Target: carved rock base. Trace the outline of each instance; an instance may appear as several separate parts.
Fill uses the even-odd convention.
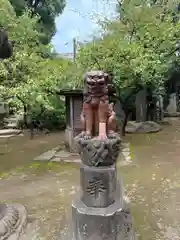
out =
[[[90,166],[98,167],[101,166],[107,166],[111,165],[115,163],[119,154],[120,148],[120,144],[121,140],[119,135],[115,134],[108,136],[108,138],[103,140],[99,140],[96,138],[87,139],[81,136],[81,134],[77,136],[76,136],[75,140],[77,148],[81,158],[83,164]]]
[[[130,211],[126,207],[126,209],[122,208],[122,207],[118,201],[106,208],[95,208],[87,207],[81,200],[77,200],[73,202],[72,206],[73,226],[74,224],[73,231],[73,240],[135,240],[135,236],[132,225],[132,219]]]
[[[134,240],[135,236],[132,225],[132,219],[130,211],[124,199],[124,190],[122,181],[117,181],[116,163],[120,150],[120,146],[121,140],[118,134],[114,134],[103,140],[100,140],[96,138],[87,139],[84,135],[79,135],[75,138],[77,146],[82,162],[80,170],[80,178],[81,190],[77,199],[73,201],[72,208],[73,230],[73,240]]]
[[[1,203],[0,206],[0,240],[17,240],[21,234],[23,230],[26,225],[27,221],[27,212],[24,206],[20,204],[5,204]]]

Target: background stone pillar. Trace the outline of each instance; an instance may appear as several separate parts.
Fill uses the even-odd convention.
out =
[[[176,93],[171,93],[169,97],[169,103],[166,110],[167,110],[168,113],[172,114],[177,112],[177,106]]]
[[[143,89],[139,91],[136,96],[136,122],[145,122],[147,119],[147,93],[146,89]]]

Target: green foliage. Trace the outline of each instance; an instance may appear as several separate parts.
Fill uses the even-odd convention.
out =
[[[114,76],[114,80],[119,96],[126,92],[129,88],[136,89],[150,84],[156,88],[162,87],[167,79],[168,80],[170,70],[174,62],[178,60],[175,54],[176,44],[179,40],[180,34],[180,24],[179,19],[175,25],[172,19],[172,12],[167,10],[165,15],[164,12],[165,9],[173,9],[172,2],[160,5],[148,6],[147,2],[131,0],[124,0],[121,6],[121,18],[110,22],[103,22],[103,26],[106,32],[102,38],[86,45],[80,50],[77,63],[85,69],[91,68],[101,69],[112,72]]]
[[[17,15],[20,16],[24,13],[27,7],[32,10],[31,13],[32,18],[36,15],[40,16],[38,22],[38,28],[39,32],[43,32],[43,37],[41,37],[41,41],[45,44],[49,43],[56,31],[55,22],[55,17],[56,17],[63,12],[65,5],[65,0],[34,0],[36,1],[28,0],[10,0],[11,3],[14,8]]]
[[[67,79],[63,82],[65,73],[69,72],[72,65],[71,61],[57,58],[49,58],[42,56],[47,54],[51,55],[51,46],[44,45],[39,42],[39,38],[43,36],[37,29],[37,23],[40,19],[36,16],[32,17],[31,12],[27,9],[21,16],[16,16],[14,9],[7,0],[0,0],[0,25],[8,29],[9,38],[15,41],[13,56],[9,59],[0,62],[0,98],[5,99],[9,102],[11,107],[14,112],[20,111],[21,112],[27,110],[26,114],[30,115],[33,122],[42,122],[39,124],[50,128],[60,126],[65,119],[64,101],[59,99],[54,90],[58,90],[65,87],[68,83]]]
[[[39,100],[33,108],[31,108],[31,112],[30,110],[28,114],[29,114],[34,125],[42,129],[42,128],[46,128],[50,130],[57,129],[64,129],[65,127],[65,108],[64,101],[60,100],[58,96],[54,95],[51,95],[43,99],[39,97],[40,98],[36,100]]]
[[[131,107],[135,94],[142,88],[146,86],[156,90],[164,86],[164,83],[168,80],[171,73],[172,66],[179,66],[179,58],[175,55],[176,45],[180,37],[180,21],[176,18],[176,23],[172,21],[173,13],[176,6],[174,1],[169,1],[153,4],[149,6],[146,1],[130,0],[124,0],[119,9],[120,17],[115,20],[102,22],[105,33],[101,38],[80,47],[75,65],[69,60],[58,58],[56,54],[52,51],[52,45],[44,45],[40,39],[50,39],[54,31],[54,19],[62,10],[63,1],[38,1],[29,1],[21,0],[15,1],[11,0],[12,5],[6,0],[0,0],[0,25],[8,29],[9,37],[15,41],[14,52],[12,58],[0,62],[0,97],[8,100],[15,111],[21,111],[26,108],[27,114],[31,116],[31,121],[49,128],[53,126],[60,126],[64,120],[65,115],[64,106],[64,101],[57,96],[56,92],[63,88],[82,88],[83,84],[83,75],[87,70],[96,69],[101,69],[113,74],[118,97],[120,101]],[[49,17],[46,16],[50,13]]]
[[[42,46],[38,46],[38,40],[40,35],[36,28],[36,23],[38,19],[37,17],[33,18],[29,18],[30,12],[26,11],[21,17],[17,17],[12,7],[8,2],[9,1],[0,0],[0,10],[3,14],[0,15],[0,25],[1,25],[8,29],[9,38],[14,40],[15,44],[12,58],[0,62],[0,73],[1,77],[0,80],[0,84],[8,86],[14,86],[22,82],[27,82],[30,77],[34,75],[34,74],[38,69],[38,64],[41,60],[40,54],[37,54],[37,50],[41,50]]]

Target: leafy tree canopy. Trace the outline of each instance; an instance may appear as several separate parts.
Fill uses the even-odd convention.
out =
[[[157,5],[149,6],[145,0],[145,2],[136,0],[125,0],[121,5],[121,18],[110,22],[103,22],[103,26],[105,30],[105,34],[101,39],[91,42],[80,49],[77,63],[85,69],[100,68],[113,73],[115,83],[120,96],[124,90],[131,88],[136,88],[150,84],[157,88],[163,85],[165,81],[169,78],[169,72],[174,62],[179,60],[178,59],[175,54],[180,35],[179,26],[180,28],[180,23],[178,19],[175,25],[173,21],[171,11],[167,11],[164,15],[164,5]],[[172,0],[170,3],[166,2],[166,8],[172,9]],[[174,5],[175,8],[178,5]]]
[[[24,13],[27,7],[32,10],[31,14],[31,18],[32,17],[38,14],[39,15],[38,24],[38,29],[39,31],[44,33],[44,35],[41,39],[44,44],[45,44],[49,43],[53,35],[55,34],[56,30],[55,23],[55,19],[58,15],[62,13],[64,9],[66,3],[65,0],[10,0],[10,2],[14,8],[17,15],[20,16]]]
[[[48,45],[44,45],[39,42],[39,38],[44,35],[37,30],[37,23],[39,20],[38,16],[31,16],[31,11],[27,9],[21,16],[17,16],[11,4],[6,0],[0,0],[0,25],[7,29],[10,40],[14,40],[15,43],[14,48],[13,56],[6,60],[0,61],[0,99],[12,99],[17,109],[23,104],[26,108],[31,109],[38,106],[51,110],[54,108],[60,109],[61,105],[61,116],[62,112],[63,106],[54,92],[52,93],[47,91],[48,89],[52,90],[63,87],[67,82],[63,81],[65,73],[71,67],[72,63],[67,60],[56,58],[45,58],[41,55],[44,53],[52,53],[52,46]],[[59,101],[59,106],[56,105]]]

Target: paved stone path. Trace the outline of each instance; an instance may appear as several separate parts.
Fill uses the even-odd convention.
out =
[[[55,162],[59,163],[62,162],[69,162],[80,163],[80,158],[78,154],[74,153],[70,153],[64,150],[61,150],[59,146],[56,147],[43,153],[39,156],[34,159],[34,161],[38,161]]]
[[[22,131],[17,129],[0,129],[0,138],[9,138],[22,134]]]
[[[71,153],[66,151],[67,150],[62,150],[60,146],[58,146],[54,148],[43,153],[35,158],[34,157],[34,161],[38,161],[53,162],[62,163],[60,162],[73,163],[78,163],[82,162],[80,160],[79,154],[75,153]],[[122,150],[120,156],[120,160],[119,164],[122,165],[127,165],[132,163],[130,148],[130,143],[128,142],[122,144]]]

